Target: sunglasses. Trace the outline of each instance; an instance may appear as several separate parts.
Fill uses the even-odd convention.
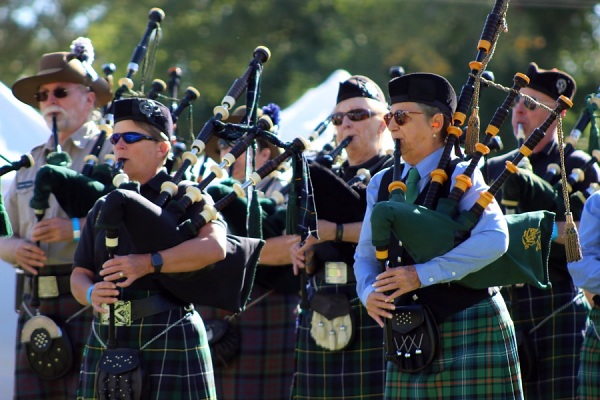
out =
[[[510,108],[514,108],[521,100],[522,98],[525,108],[531,111],[533,111],[537,108],[538,104],[538,103],[543,104],[548,107],[551,108],[555,105],[549,104],[547,104],[539,101],[535,98],[530,96],[531,97],[527,97],[520,95],[518,95],[513,101]]]
[[[424,114],[423,112],[411,111],[402,110],[398,110],[394,112],[390,112],[384,115],[384,120],[387,126],[389,126],[393,118],[398,126],[401,126],[405,124],[407,120],[408,116],[408,114]]]
[[[49,93],[52,92],[55,97],[61,99],[67,97],[68,93],[68,89],[64,88],[57,88],[51,91],[42,91],[38,92],[34,95],[35,99],[39,102],[43,102],[47,101],[49,97]]]
[[[375,115],[376,113],[370,110],[366,109],[354,109],[347,112],[339,112],[331,114],[330,117],[331,121],[334,126],[338,126],[342,124],[345,116],[347,116],[350,121],[357,122],[362,121],[367,119]]]
[[[142,140],[149,140],[158,142],[159,141],[151,136],[136,132],[125,132],[121,133],[113,133],[110,137],[109,141],[114,145],[116,145],[122,137],[126,144],[130,144],[138,142]]]

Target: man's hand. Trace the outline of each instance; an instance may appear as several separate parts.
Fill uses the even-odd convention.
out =
[[[38,275],[38,268],[42,268],[47,260],[45,253],[43,250],[33,243],[24,239],[19,239],[15,249],[15,254],[16,264],[23,268],[26,271],[34,275]]]
[[[71,219],[59,218],[50,218],[48,219],[43,219],[36,224],[33,229],[31,239],[34,242],[40,241],[45,243],[68,242],[73,240],[73,225]]]
[[[377,293],[386,293],[394,291],[391,295],[386,295],[386,301],[391,302],[396,298],[404,294],[422,287],[414,265],[409,265],[392,268],[386,267],[387,270],[377,276],[376,281],[373,285]]]
[[[387,296],[382,293],[373,292],[368,295],[366,307],[369,315],[377,322],[379,326],[384,327],[384,322],[382,318],[386,318],[391,319],[392,315],[389,311],[396,309],[393,303],[386,300]]]

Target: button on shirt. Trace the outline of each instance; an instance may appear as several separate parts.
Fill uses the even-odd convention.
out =
[[[573,280],[575,286],[582,288],[594,294],[600,294],[600,192],[595,192],[586,201],[580,221],[579,230],[579,238],[583,257],[581,261],[568,263],[568,268]]]
[[[508,246],[508,229],[506,221],[497,202],[493,201],[486,209],[471,232],[471,236],[465,241],[447,253],[436,257],[427,262],[414,265],[423,287],[435,284],[459,280],[470,273],[478,270],[489,264],[501,256],[506,250]],[[367,207],[355,256],[354,268],[357,279],[357,292],[364,305],[370,293],[374,291],[372,285],[375,281],[377,275],[381,273],[380,266],[375,256],[375,249],[372,243],[372,236],[370,219],[372,210],[377,198],[380,184],[384,171],[380,171],[369,182],[367,190]],[[470,209],[479,198],[479,193],[488,189],[479,170],[476,169],[472,177],[473,186],[461,197],[458,206],[459,211]],[[421,177],[418,190],[422,191],[429,181],[431,172],[437,168],[443,149],[438,149],[415,166],[418,170]],[[454,184],[455,177],[464,171],[469,163],[461,161],[457,166],[451,178]],[[440,228],[433,226],[424,226],[420,228],[431,230],[430,238],[435,238],[435,230]],[[407,174],[410,167],[407,163],[404,168],[403,175]]]

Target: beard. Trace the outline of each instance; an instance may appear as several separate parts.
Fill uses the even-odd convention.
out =
[[[47,124],[51,128],[49,129],[54,129],[54,121],[53,116],[56,115],[56,127],[58,131],[63,130],[67,123],[67,118],[68,116],[65,110],[61,107],[53,105],[46,108],[42,111],[42,115]]]

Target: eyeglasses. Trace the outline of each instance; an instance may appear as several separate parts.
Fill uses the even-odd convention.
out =
[[[69,89],[63,88],[57,88],[51,91],[55,97],[60,99],[63,98],[67,97]],[[44,102],[48,100],[50,91],[45,90],[47,91],[42,91],[38,92],[34,95],[35,99],[39,102]]]
[[[116,145],[122,137],[126,144],[132,144],[138,142],[142,140],[146,140],[159,141],[151,136],[136,132],[124,132],[122,133],[113,133],[110,137],[109,141],[114,145]]]
[[[530,97],[532,96],[527,97],[520,95],[518,95],[513,101],[510,108],[514,108],[523,98],[523,103],[525,107],[526,108],[531,111],[533,111],[537,108],[538,104],[539,103],[544,105],[550,108],[554,107],[554,104],[551,104],[538,101],[535,97]]]
[[[338,126],[342,124],[345,116],[347,116],[351,121],[356,122],[362,121],[367,119],[375,115],[376,113],[370,110],[366,109],[354,109],[347,112],[339,112],[331,114],[330,117],[331,121],[334,126]]]
[[[387,126],[389,126],[393,118],[398,126],[401,126],[405,124],[407,120],[407,115],[410,114],[423,114],[423,112],[411,111],[402,110],[398,110],[394,112],[390,112],[384,115],[384,120]]]

